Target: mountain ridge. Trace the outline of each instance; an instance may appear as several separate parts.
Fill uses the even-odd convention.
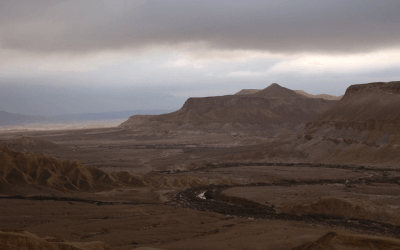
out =
[[[330,125],[339,129],[343,128],[361,130],[374,130],[386,133],[400,133],[400,106],[400,81],[394,82],[379,82],[349,86],[343,98],[334,108],[323,114],[314,120],[307,124],[307,128],[315,128]]]
[[[305,123],[313,119],[333,106],[337,102],[328,100],[307,98],[296,93],[292,90],[282,87],[277,84],[273,84],[257,94],[251,95],[230,95],[211,97],[189,98],[179,110],[171,113],[155,116],[133,116],[119,126],[123,128],[141,129],[153,128],[157,127],[161,129],[183,129],[182,125],[192,129],[204,129],[208,130],[228,128],[235,130],[248,130],[266,127],[270,124],[279,124],[283,123],[298,124]]]

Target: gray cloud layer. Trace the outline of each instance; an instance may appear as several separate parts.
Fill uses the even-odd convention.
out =
[[[391,47],[400,47],[400,0],[386,0],[382,1],[370,0],[305,0],[301,1],[283,0],[279,1],[271,0],[211,0],[193,1],[181,0],[101,1],[97,0],[75,1],[25,0],[27,1],[0,0],[0,48],[43,53],[61,52],[76,53],[87,53],[102,50],[131,48],[138,49],[154,45],[178,46],[185,43],[195,43],[200,42],[212,48],[223,49],[249,49],[288,53],[308,51],[335,53],[362,52]]]

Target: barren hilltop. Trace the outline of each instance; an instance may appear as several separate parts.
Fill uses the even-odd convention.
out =
[[[294,92],[300,95],[310,98],[319,98],[327,100],[339,100],[344,96],[335,96],[326,94],[322,94],[314,95],[308,93],[302,90],[294,90]],[[261,91],[263,91],[259,89],[242,89],[242,90],[236,93],[235,95],[253,95]]]

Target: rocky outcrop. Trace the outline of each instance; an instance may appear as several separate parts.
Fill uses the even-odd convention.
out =
[[[85,191],[111,189],[116,187],[125,186],[144,186],[144,183],[138,179],[126,173],[106,173],[94,167],[87,167],[78,162],[65,160],[59,160],[49,156],[36,154],[27,154],[15,151],[0,145],[0,185],[31,185],[42,186],[64,191]]]

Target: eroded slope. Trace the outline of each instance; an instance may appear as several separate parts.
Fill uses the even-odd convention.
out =
[[[94,167],[87,167],[78,162],[63,160],[59,160],[50,156],[34,154],[27,154],[15,151],[0,145],[0,160],[1,164],[0,173],[0,184],[4,187],[12,185],[38,185],[61,190],[97,190],[114,188],[119,186],[126,185],[143,186],[144,184],[139,180],[125,173],[106,173]]]

